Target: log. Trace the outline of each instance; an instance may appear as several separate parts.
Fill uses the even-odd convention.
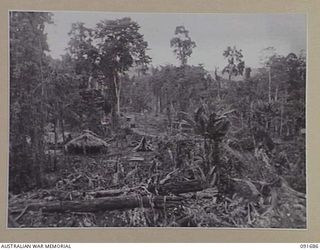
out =
[[[166,195],[171,194],[181,194],[185,193],[201,191],[208,187],[202,182],[198,180],[189,180],[187,181],[181,181],[173,182],[173,181],[162,183],[160,182],[157,186],[157,183],[149,183],[148,187],[140,186],[130,188],[105,190],[87,192],[87,194],[91,196],[96,198],[101,197],[114,197],[122,195],[127,195],[128,193],[132,193],[138,191],[145,191],[146,189],[150,192],[154,194]],[[157,190],[157,192],[154,191]]]
[[[161,195],[174,194],[181,194],[191,192],[195,192],[204,190],[208,187],[200,181],[196,180],[182,181],[174,182],[168,178],[168,176],[162,180],[160,180],[158,184],[152,183],[147,184],[149,185],[143,185],[129,188],[115,189],[104,190],[92,191],[82,191],[84,192],[77,191],[73,191],[69,192],[60,190],[45,190],[48,197],[55,197],[60,200],[64,201],[69,200],[69,197],[74,197],[72,198],[77,199],[80,197],[84,197],[88,195],[94,199],[98,198],[111,197],[125,196],[132,195],[143,192],[150,192],[154,194],[158,194],[155,191],[155,185],[159,195],[160,193]],[[21,206],[26,203],[24,199],[10,199],[10,207],[17,207]],[[36,203],[40,203],[40,200],[36,200]],[[174,171],[169,174],[169,178],[171,173],[176,172]]]
[[[206,188],[204,184],[204,183],[199,180],[189,180],[191,181],[169,182],[162,185],[161,184],[161,188],[163,192],[163,194],[168,193],[176,194],[180,194],[184,193],[201,191]]]
[[[54,201],[42,202],[44,201],[31,202],[23,207],[10,207],[11,213],[20,213],[26,209],[29,210],[36,211],[41,209],[44,212],[52,213],[53,212],[94,212],[110,210],[125,209],[131,209],[140,207],[144,207],[165,208],[172,207],[180,205],[183,199],[179,197],[151,196],[151,197],[146,196],[130,195],[125,196],[103,198],[99,198],[91,200],[69,201]]]
[[[143,186],[139,186],[130,188],[118,189],[103,190],[87,192],[87,194],[91,196],[96,198],[103,197],[114,197],[122,195],[126,195],[129,193],[133,193],[139,191],[144,191],[147,189],[150,193],[156,194],[155,189],[157,189],[158,193],[162,195],[175,194],[181,194],[190,192],[194,192],[201,191],[208,187],[202,182],[198,180],[179,181],[173,182],[175,181],[168,181],[168,177],[164,179],[159,181],[159,183],[149,183],[148,187]]]
[[[163,184],[158,185],[153,183],[149,183],[148,190],[153,193],[157,193],[161,195],[173,194],[177,195],[178,194],[193,192],[201,191],[207,187],[204,183],[199,180],[190,180],[186,181],[173,181],[167,182]]]
[[[141,187],[135,187],[131,188],[117,189],[103,190],[87,192],[87,194],[91,196],[96,198],[105,197],[113,197],[122,195],[139,190],[141,190]]]
[[[139,186],[130,188],[118,189],[103,190],[87,192],[87,194],[91,196],[96,198],[103,197],[114,197],[122,195],[126,195],[129,193],[133,193],[139,191],[145,191],[146,189],[150,192],[154,194],[158,193],[162,195],[175,194],[181,194],[185,193],[201,191],[207,188],[206,184],[199,180],[177,181],[169,181],[165,178],[164,180],[160,180],[159,183],[154,183],[152,182],[148,184],[148,187],[144,186]],[[157,189],[157,192],[154,190]]]

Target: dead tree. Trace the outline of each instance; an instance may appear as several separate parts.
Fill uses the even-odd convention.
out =
[[[218,98],[220,101],[221,97],[221,76],[219,76],[217,72],[217,68],[215,68],[215,79],[217,83],[218,94]]]

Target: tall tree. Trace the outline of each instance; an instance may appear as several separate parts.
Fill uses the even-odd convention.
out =
[[[193,41],[189,35],[189,31],[183,26],[177,26],[175,30],[175,36],[171,39],[170,44],[170,45],[173,49],[173,50],[177,57],[180,61],[182,66],[186,65],[189,57],[190,57],[192,53],[194,48],[196,47],[196,43]]]
[[[46,70],[47,64],[45,55],[45,51],[49,51],[46,34],[44,33],[45,23],[52,23],[52,14],[44,12],[15,12],[10,12],[10,171],[16,177],[10,179],[15,187],[27,188],[36,183],[39,187],[41,184],[41,168],[44,158],[44,130],[46,113],[45,109],[46,93]]]
[[[243,60],[242,49],[238,50],[235,45],[232,49],[229,45],[226,50],[223,52],[223,56],[227,59],[228,63],[226,67],[222,70],[222,73],[228,73],[228,77],[230,81],[232,77],[233,76],[242,75],[245,67],[245,63]]]
[[[118,123],[118,117],[120,110],[121,76],[132,67],[139,66],[145,69],[151,58],[146,53],[148,45],[146,41],[144,41],[143,35],[139,33],[140,26],[129,18],[126,17],[121,19],[100,21],[93,30],[86,29],[83,25],[73,27],[77,32],[71,33],[71,38],[70,42],[74,41],[78,34],[84,34],[85,38],[79,40],[84,43],[84,46],[78,46],[82,49],[72,52],[76,58],[84,58],[84,60],[89,61],[91,68],[97,70],[97,72],[103,74],[110,84],[111,110],[113,128],[116,128]],[[84,33],[80,31],[84,29]]]
[[[150,57],[146,55],[148,44],[144,39],[142,34],[139,33],[140,26],[129,18],[123,18],[116,20],[105,20],[98,23],[95,32],[95,37],[98,41],[97,46],[99,50],[100,62],[100,68],[106,77],[109,77],[111,83],[112,109],[112,114],[114,127],[117,123],[117,113],[119,116],[120,108],[121,79],[119,75],[122,75],[132,67],[135,66],[142,66],[145,70],[147,64],[151,61]]]
[[[264,113],[263,118],[265,124],[265,128],[274,130],[277,136],[288,136],[293,134],[293,131],[300,129],[304,127],[305,97],[305,61],[293,53],[290,53],[286,56],[276,54],[274,48],[268,48],[262,52],[265,56],[262,62],[266,69],[262,70],[261,71],[258,77],[261,81],[263,90],[261,94],[264,96],[256,108]]]
[[[80,22],[76,22],[78,23],[73,23],[70,31],[68,34],[70,37],[68,50],[74,62],[75,66],[75,72],[82,77],[82,84],[85,86],[89,86],[93,76],[96,72],[96,61],[98,57],[98,53],[97,49],[93,44],[93,40],[94,30],[89,28],[85,27],[84,23]]]
[[[277,57],[276,51],[274,47],[268,47],[264,49],[263,49],[260,54],[260,62],[268,71],[268,101],[270,104],[272,99],[271,94],[272,79],[271,61]]]

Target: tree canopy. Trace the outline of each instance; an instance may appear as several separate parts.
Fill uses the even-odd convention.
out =
[[[112,120],[115,128],[120,110],[120,103],[121,83],[120,74],[123,74],[134,66],[140,66],[146,71],[147,65],[152,60],[146,53],[149,44],[144,40],[143,35],[139,33],[140,26],[129,18],[124,18],[115,20],[104,20],[99,22],[94,29],[89,29],[85,27],[83,23],[74,24],[70,33],[71,39],[69,43],[69,51],[78,64],[83,68],[90,71],[88,81],[91,81],[92,77],[102,74],[106,79],[104,84],[110,87],[110,97]]]
[[[230,81],[232,76],[242,75],[245,67],[245,63],[243,60],[242,50],[237,50],[236,46],[232,47],[228,46],[226,50],[223,52],[223,56],[227,59],[228,64],[226,66],[222,71],[223,75],[225,73],[229,74],[228,75]]]
[[[170,41],[170,45],[173,49],[173,51],[176,55],[182,66],[186,65],[189,57],[190,57],[192,53],[194,48],[196,47],[196,43],[193,41],[189,35],[189,31],[183,26],[177,26],[175,30],[175,35]]]

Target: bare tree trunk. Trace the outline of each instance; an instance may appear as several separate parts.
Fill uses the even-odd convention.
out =
[[[251,99],[250,106],[250,112],[249,117],[248,126],[251,130],[252,125],[253,115],[253,102]]]
[[[117,113],[119,117],[120,114],[120,101],[121,85],[121,80],[119,75],[117,75],[116,78],[116,85],[115,89],[116,91],[117,107]]]
[[[271,103],[271,68],[269,68],[268,75],[268,102]]]
[[[160,93],[158,100],[158,110],[160,114],[162,113],[161,106],[161,95]]]
[[[278,94],[279,88],[279,84],[277,84],[275,92],[275,98],[274,98],[277,103],[278,100]]]
[[[203,169],[205,174],[207,174],[209,171],[211,160],[211,148],[210,139],[206,138],[206,136],[204,136],[204,154],[205,160],[204,169]]]
[[[241,128],[245,127],[244,126],[244,116],[242,111],[241,113]]]
[[[64,119],[63,110],[61,110],[60,115],[61,128],[62,136],[63,144],[64,144],[66,140],[65,141],[65,136],[64,123]]]
[[[221,84],[220,80],[217,81],[218,89],[218,100],[221,100]]]
[[[41,177],[42,178],[41,168],[39,156],[40,152],[39,151],[39,141],[38,135],[39,137],[38,128],[34,128],[34,134],[32,139],[32,143],[33,165],[35,177],[36,183],[36,185],[39,189],[42,185]]]
[[[267,130],[269,130],[269,122],[268,118],[266,119],[265,128]]]
[[[168,124],[169,132],[173,131],[172,130],[172,117],[171,108],[171,104],[168,104],[167,107],[166,114],[167,112]]]
[[[280,130],[279,134],[280,132],[280,138],[282,136],[283,128],[283,119],[284,107],[283,100],[281,104],[280,120]]]
[[[117,85],[117,79],[116,72],[114,72],[112,78],[113,85],[112,83],[111,85],[111,107],[112,105],[111,109],[112,125],[112,129],[115,130],[116,130],[118,126],[118,122],[117,105],[117,95],[116,91]]]
[[[219,144],[220,144],[218,140],[215,140],[213,146],[213,159],[215,170],[212,174],[212,178],[215,175],[214,185],[218,185],[220,182],[220,155]]]
[[[217,83],[218,91],[218,100],[222,99],[221,98],[221,78],[217,73],[217,68],[215,68],[215,79]]]
[[[54,124],[54,155],[53,164],[53,168],[54,172],[56,170],[57,160],[56,156],[57,144],[57,119],[55,119]]]
[[[287,104],[288,96],[288,89],[286,86],[285,90],[285,94],[284,103]]]
[[[39,128],[35,129],[36,133],[35,136],[36,140],[35,142],[37,149],[36,156],[37,154],[36,165],[36,176],[37,186],[40,187],[42,186],[42,165],[44,164],[43,160],[44,152],[44,143],[43,137],[44,131],[43,131],[45,124],[44,117],[45,119],[45,112],[46,114],[44,107],[45,107],[44,102],[45,95],[45,91],[44,86],[45,88],[43,72],[42,57],[43,50],[41,42],[39,37],[38,42],[39,40],[39,48],[40,56],[39,60],[40,76],[41,87],[40,108],[40,121]]]
[[[155,94],[155,103],[154,101],[155,107],[155,115],[157,116],[159,112],[158,109],[158,97],[159,99],[158,94]]]

